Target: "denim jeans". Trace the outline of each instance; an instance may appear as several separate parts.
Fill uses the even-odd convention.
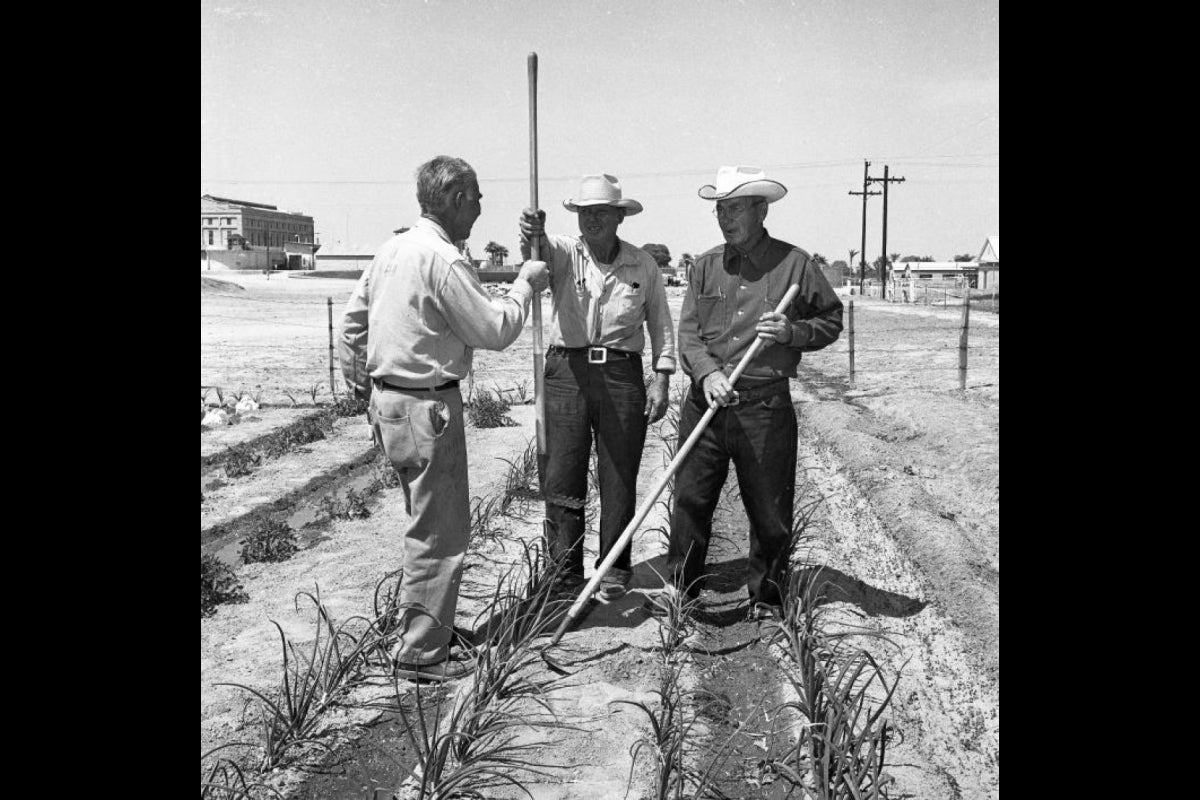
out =
[[[604,364],[588,364],[585,352],[564,354],[548,353],[544,373],[546,442],[545,498],[550,554],[556,558],[565,556],[564,575],[583,579],[584,511],[587,499],[589,459],[594,436],[601,505],[599,536],[601,550],[596,565],[605,558],[636,512],[636,483],[648,424],[645,415],[646,393],[640,356],[611,360]],[[626,546],[613,564],[611,573],[631,572],[630,546]]]
[[[440,391],[372,391],[370,401],[375,434],[400,478],[410,520],[402,541],[403,561],[399,600],[401,604],[413,604],[400,611],[401,644],[394,654],[399,661],[422,664],[435,663],[447,658],[469,532],[469,494],[463,408],[460,391],[456,388]]]
[[[692,597],[699,595],[712,531],[713,514],[728,473],[729,461],[733,461],[744,508],[749,519],[748,589],[751,601],[781,605],[781,588],[793,518],[797,448],[797,420],[785,382],[779,393],[718,409],[675,475],[675,493],[667,567],[673,583]],[[681,411],[679,446],[686,441],[707,409],[701,389],[694,383]]]

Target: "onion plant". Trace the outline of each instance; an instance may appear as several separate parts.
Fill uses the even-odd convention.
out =
[[[771,760],[770,766],[790,783],[820,800],[873,800],[885,798],[890,777],[883,772],[889,733],[884,715],[898,686],[899,676],[889,682],[880,664],[867,650],[853,646],[854,637],[864,636],[889,642],[882,633],[857,629],[830,631],[825,620],[824,585],[819,569],[796,569],[789,575],[782,620],[768,623],[775,628],[771,642],[781,645],[786,655],[784,671],[798,698],[777,708],[798,714],[802,721],[796,726],[794,742],[783,758]]]
[[[459,695],[446,715],[439,704],[431,727],[426,722],[424,694],[429,691],[418,686],[414,693],[415,715],[406,710],[397,680],[396,693],[412,747],[418,756],[418,767],[399,789],[422,798],[483,798],[486,791],[507,785],[523,789],[522,776],[534,775],[551,776],[550,768],[535,758],[545,743],[523,740],[521,734],[528,729],[558,729],[570,727],[556,719],[543,695],[559,678],[537,680],[535,667],[544,659],[535,642],[553,631],[559,606],[570,603],[554,596],[553,586],[562,564],[546,558],[538,544],[524,544],[523,564],[508,571],[498,582],[487,610],[488,619],[476,628],[482,632],[483,643],[475,652],[475,666],[469,687]]]
[[[365,655],[375,645],[371,637],[362,634],[355,636],[347,629],[353,624],[365,624],[366,630],[372,629],[371,621],[360,617],[352,617],[336,627],[320,599],[318,586],[317,595],[303,591],[296,596],[297,611],[301,596],[313,601],[317,611],[315,634],[309,655],[304,654],[286,636],[278,622],[272,621],[279,633],[283,660],[283,673],[278,691],[271,695],[241,683],[216,683],[237,688],[258,700],[261,756],[258,769],[265,771],[279,765],[291,751],[301,746],[312,745],[331,751],[329,747],[318,739],[317,729],[322,712],[340,700],[349,689],[361,682]]]
[[[284,796],[274,788],[262,783],[247,781],[245,774],[238,764],[229,759],[221,758],[215,761],[201,785],[201,800],[256,800],[263,797],[272,797],[282,800]],[[207,756],[216,750],[204,754],[201,758],[202,763]]]

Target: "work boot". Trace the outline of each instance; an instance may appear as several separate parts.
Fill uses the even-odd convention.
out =
[[[475,662],[472,658],[455,655],[448,655],[444,660],[428,664],[420,664],[396,661],[393,665],[394,674],[398,677],[414,681],[444,682],[464,677],[470,674],[475,668]]]
[[[633,574],[629,571],[613,567],[601,579],[596,595],[600,600],[606,602],[618,599],[626,594]]]

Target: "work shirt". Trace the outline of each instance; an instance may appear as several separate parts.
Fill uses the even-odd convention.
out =
[[[362,398],[370,395],[370,377],[410,388],[430,388],[468,376],[475,348],[500,350],[512,343],[521,331],[533,292],[529,282],[518,277],[505,297],[491,297],[438,221],[422,216],[411,228],[386,242],[362,275],[346,305],[339,346],[342,371],[349,385],[357,388]]]
[[[549,344],[570,348],[601,346],[641,354],[645,346],[644,322],[649,331],[653,370],[669,374],[676,370],[674,325],[668,305],[661,271],[652,257],[642,249],[618,239],[618,253],[612,264],[600,263],[580,237],[547,235],[550,252],[540,254],[548,265],[553,303]]]
[[[743,373],[745,386],[770,379],[794,377],[803,352],[818,350],[837,340],[842,327],[842,303],[808,253],[784,241],[771,238],[766,231],[745,253],[725,244],[703,253],[693,265],[681,312],[679,342],[682,367],[697,384],[717,369],[729,376],[757,337],[756,326],[762,313],[774,311],[791,285],[799,283],[800,292],[785,313],[791,324],[792,340],[784,346],[775,341],[762,348]]]

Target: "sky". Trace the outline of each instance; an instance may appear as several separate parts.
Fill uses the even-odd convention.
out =
[[[622,223],[617,235],[634,244],[665,243],[675,263],[681,253],[699,254],[723,241],[710,203],[696,194],[725,165],[757,165],[790,191],[770,207],[766,225],[771,235],[834,261],[862,248],[862,196],[864,160],[872,177],[905,178],[888,186],[887,251],[947,260],[960,253],[979,254],[987,236],[999,234],[999,0],[809,0],[426,0],[203,0],[201,23],[201,193],[263,203],[311,215],[321,244],[376,248],[419,216],[413,175],[421,163],[439,154],[463,157],[479,174],[483,211],[468,240],[475,258],[494,240],[518,257],[518,216],[531,202],[528,54],[537,52],[538,196],[550,233],[578,234],[576,217],[561,205],[577,193],[582,174],[609,173],[646,209]],[[868,196],[865,251],[869,262],[881,253],[883,196]]]

